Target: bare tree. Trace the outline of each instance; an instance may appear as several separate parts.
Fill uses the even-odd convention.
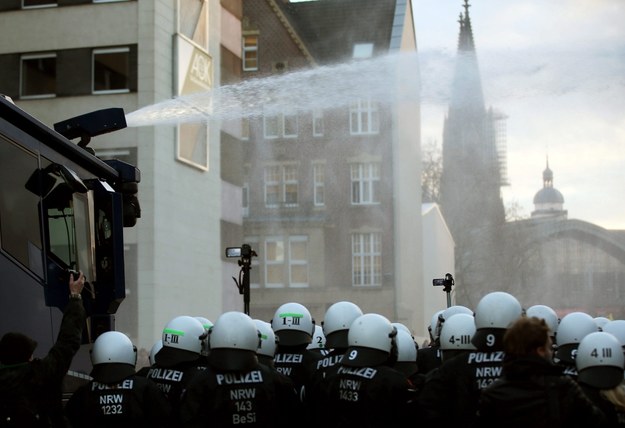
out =
[[[429,139],[427,143],[422,148],[422,174],[421,178],[422,200],[424,202],[431,202],[440,203],[440,184],[443,166],[442,163],[442,152],[438,142],[434,139]]]

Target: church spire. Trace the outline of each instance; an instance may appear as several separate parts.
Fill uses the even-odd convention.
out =
[[[458,40],[458,55],[456,61],[451,97],[450,108],[467,108],[482,112],[485,108],[481,80],[469,12],[470,5],[467,0],[464,0],[464,13],[460,12],[458,21],[460,26]]]
[[[468,2],[468,0],[465,0],[463,6],[465,10],[463,15],[461,12],[459,16],[460,30],[458,42],[458,51],[475,51],[475,47],[472,30],[471,22],[469,14],[469,7],[471,6]]]

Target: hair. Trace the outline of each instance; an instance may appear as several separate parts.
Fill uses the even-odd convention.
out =
[[[604,390],[600,391],[601,396],[613,404],[616,409],[621,412],[625,412],[625,381],[623,381],[618,385],[612,389]]]
[[[549,339],[550,335],[550,330],[544,319],[533,317],[522,316],[511,325],[506,331],[503,338],[504,350],[507,356],[523,356],[536,355],[536,350],[545,346]]]

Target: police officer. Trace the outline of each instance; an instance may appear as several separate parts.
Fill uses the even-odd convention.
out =
[[[331,305],[326,311],[322,323],[322,327],[326,340],[326,348],[330,352],[317,362],[317,369],[318,375],[323,377],[323,373],[330,367],[338,363],[343,356],[348,347],[348,338],[349,328],[354,320],[363,315],[363,312],[359,306],[352,302],[348,301],[339,301]]]
[[[594,319],[589,314],[582,312],[571,312],[563,317],[558,326],[555,337],[556,341],[556,351],[553,360],[563,368],[565,374],[575,380],[577,379],[577,371],[575,361],[575,356],[580,342],[588,334],[599,331],[599,328]]]
[[[6,333],[0,341],[0,425],[15,426],[65,426],[63,415],[61,393],[61,384],[74,356],[80,347],[83,327],[85,320],[85,313],[80,296],[86,279],[81,271],[76,277],[70,273],[69,284],[70,298],[65,308],[57,340],[43,359],[33,359],[33,353],[37,345],[35,341],[22,333],[12,332]]]
[[[522,307],[516,298],[509,293],[497,291],[486,294],[480,299],[475,311],[475,322],[476,332],[471,340],[476,349],[444,361],[441,366],[430,373],[421,391],[419,402],[427,422],[443,426],[474,426],[480,390],[488,386],[501,375],[504,356],[503,347],[503,336],[507,328],[522,315]]]
[[[93,368],[91,374],[93,380],[77,389],[66,405],[66,413],[73,427],[107,427],[114,426],[120,428],[141,426],[160,427],[169,427],[173,423],[170,405],[163,393],[151,380],[136,375],[135,370],[137,351],[130,339],[122,332],[110,331],[101,334],[94,343],[91,353]]]
[[[544,319],[524,316],[517,320],[507,331],[504,337],[504,348],[506,355],[502,376],[493,383],[481,391],[478,418],[480,426],[487,427],[506,426],[512,428],[523,428],[527,427],[546,428],[579,426],[588,427],[603,427],[604,415],[588,398],[571,378],[562,374],[561,369],[552,362],[552,345],[549,328]]]
[[[577,381],[586,395],[606,415],[608,427],[625,427],[625,389],[624,376],[625,360],[620,341],[609,332],[594,332],[585,336],[579,344],[575,361],[578,375]]]
[[[307,349],[317,352],[323,356],[328,355],[329,351],[326,347],[326,339],[323,330],[322,326],[316,324],[315,329],[311,343],[307,347]]]
[[[439,317],[443,311],[442,309],[437,311],[432,315],[430,323],[428,326],[428,331],[430,338],[429,344],[426,346],[420,347],[417,352],[418,354],[417,358],[419,362],[418,367],[418,373],[425,376],[434,369],[440,366],[441,362],[441,356],[439,334],[440,333],[437,329]]]
[[[339,363],[327,371],[323,386],[318,395],[320,408],[327,412],[324,427],[385,427],[404,426],[406,420],[415,418],[415,395],[411,384],[406,375],[391,367],[397,361],[397,350],[395,340],[397,330],[388,319],[379,314],[367,313],[357,318],[350,326],[348,338],[348,349]]]
[[[267,366],[259,363],[256,352],[259,345],[259,333],[253,320],[242,312],[230,311],[218,317],[210,331],[208,341],[210,351],[208,357],[208,367],[192,380],[183,397],[181,412],[182,426],[187,427],[214,427],[245,426],[268,427],[288,426],[299,416],[296,411],[299,399],[291,381],[287,383]]]
[[[162,338],[162,347],[155,355],[155,362],[148,371],[147,377],[156,383],[159,388],[163,391],[171,405],[174,417],[179,418],[180,401],[183,392],[193,377],[206,368],[206,362],[202,354],[205,344],[207,333],[201,322],[193,317],[184,315],[173,318],[163,329]]]

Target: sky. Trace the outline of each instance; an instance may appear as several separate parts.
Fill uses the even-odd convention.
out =
[[[554,176],[554,187],[563,194],[568,218],[586,221],[608,229],[625,229],[625,0],[471,0],[469,8],[486,106],[507,115],[507,168],[509,185],[501,190],[505,205],[518,205],[521,216],[528,217],[534,209],[533,197],[543,186],[542,175],[547,159]],[[422,85],[422,144],[442,144],[442,128],[447,106],[451,69],[456,51],[459,30],[458,17],[463,8],[464,0],[412,0]]]

